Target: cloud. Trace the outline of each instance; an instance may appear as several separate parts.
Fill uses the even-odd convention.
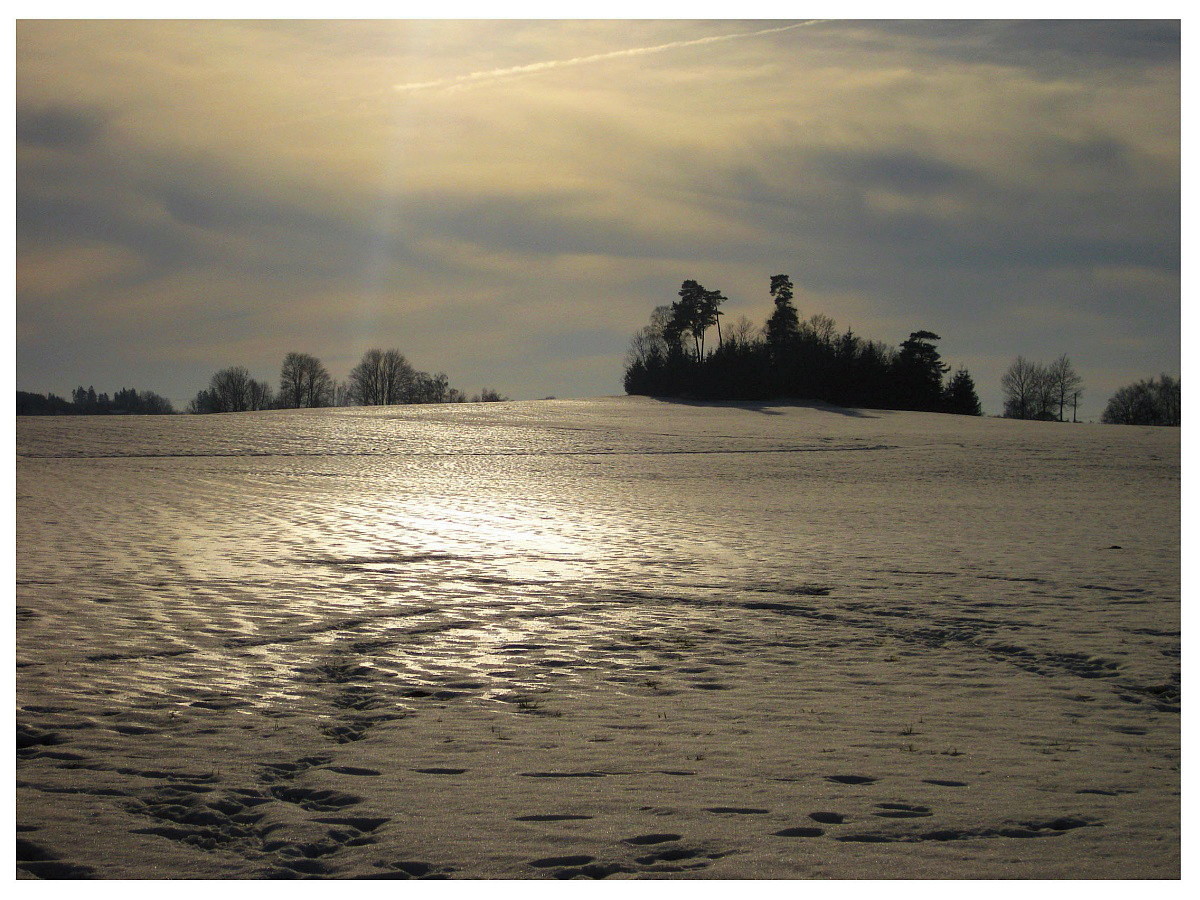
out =
[[[905,147],[882,151],[818,152],[812,162],[813,167],[844,183],[860,184],[866,188],[882,188],[910,195],[927,195],[932,193],[975,187],[980,181],[979,173],[930,155],[923,155]]]
[[[1180,256],[1179,29],[1172,23],[867,22],[770,23],[614,21],[420,22],[22,22],[17,25],[17,188],[19,379],[22,389],[69,391],[76,379],[121,381],[135,368],[143,385],[176,396],[194,393],[218,364],[235,356],[262,377],[292,348],[351,363],[367,345],[398,345],[418,365],[519,397],[619,390],[620,351],[602,379],[598,359],[690,277],[726,291],[732,310],[761,321],[770,310],[765,279],[778,271],[793,274],[805,313],[826,312],[858,333],[895,342],[919,326],[937,331],[951,359],[971,365],[985,393],[997,347],[1028,355],[1070,353],[1085,371],[1145,365],[1148,373],[1177,366]]]
[[[20,254],[17,259],[16,278],[18,292],[27,297],[43,297],[66,296],[112,279],[122,278],[139,269],[143,262],[129,247],[100,244],[42,243]]]
[[[91,144],[104,129],[106,116],[97,109],[86,109],[63,106],[51,106],[40,108],[18,108],[16,118],[17,143],[56,148],[61,147],[79,149]]]
[[[977,63],[983,62],[1020,66],[1044,73],[1067,73],[1100,67],[1141,66],[1147,63],[1173,64],[1178,61],[1181,31],[1179,22],[1167,20],[1061,20],[1053,21],[1013,21],[972,23],[944,23],[934,42],[922,44],[922,49],[932,53]],[[917,30],[894,24],[896,32],[915,36]]]

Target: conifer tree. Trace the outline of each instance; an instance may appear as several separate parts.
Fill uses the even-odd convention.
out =
[[[775,303],[775,309],[766,325],[767,339],[770,346],[777,352],[795,343],[799,334],[799,321],[797,312],[792,302],[793,296],[793,284],[786,274],[771,276],[770,293]]]
[[[943,390],[942,380],[949,367],[943,363],[934,342],[942,339],[936,334],[924,330],[911,333],[908,339],[901,343],[895,366],[896,387],[898,392],[897,400],[902,408],[935,411],[941,407]]]
[[[973,380],[968,371],[965,367],[960,367],[947,386],[944,395],[944,408],[946,412],[965,415],[982,416],[982,409]]]

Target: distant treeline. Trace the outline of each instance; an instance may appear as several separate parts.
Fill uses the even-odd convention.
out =
[[[372,349],[366,352],[345,381],[335,381],[321,361],[309,353],[291,352],[286,355],[281,366],[278,393],[266,381],[253,378],[247,369],[239,366],[222,369],[213,375],[207,388],[200,391],[187,407],[189,413],[211,413],[359,405],[369,406],[382,405],[501,401],[509,399],[486,387],[481,393],[470,398],[463,392],[451,386],[445,373],[432,374],[416,370],[398,350]]]
[[[503,401],[510,399],[487,387],[472,397],[453,387],[444,373],[431,374],[416,370],[398,350],[368,350],[345,381],[335,381],[319,359],[307,353],[289,352],[281,366],[278,392],[267,380],[255,379],[245,367],[233,366],[214,373],[207,385],[187,404],[188,413],[211,413],[359,405],[381,405]],[[112,397],[79,387],[72,394],[72,399],[17,391],[17,415],[134,414],[169,414],[175,412],[170,402],[154,392],[123,389]]]
[[[897,349],[878,341],[863,339],[849,330],[838,334],[834,320],[819,313],[802,322],[793,303],[793,285],[788,275],[774,275],[769,283],[776,310],[761,329],[742,316],[731,328],[722,329],[720,305],[728,298],[691,280],[683,282],[678,301],[655,309],[648,324],[633,337],[626,361],[624,384],[628,394],[719,400],[759,400],[784,397],[818,400],[844,406],[932,411],[982,415],[973,379],[964,367],[947,380],[948,366],[942,361],[936,343],[942,339],[931,331],[915,331]],[[706,336],[713,326],[717,331],[717,348],[706,351]]]
[[[173,414],[175,410],[169,400],[151,391],[139,391],[124,387],[110,398],[107,393],[97,394],[93,387],[84,388],[80,386],[75,389],[70,400],[51,393],[47,395],[20,391],[16,391],[16,415],[76,415],[119,414],[154,415]]]

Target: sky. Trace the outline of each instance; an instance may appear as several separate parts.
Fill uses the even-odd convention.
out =
[[[727,295],[726,323],[743,315],[760,325],[771,312],[770,276],[790,274],[801,317],[821,312],[857,334],[897,345],[916,329],[937,332],[945,361],[971,370],[987,414],[1001,413],[1000,375],[1017,355],[1048,363],[1065,352],[1085,380],[1080,418],[1096,418],[1115,388],[1150,375],[1180,375],[1180,29],[1177,21],[575,20],[17,21],[16,35],[16,388],[68,396],[75,385],[156,390],[183,408],[217,369],[238,364],[276,385],[286,352],[313,353],[341,380],[368,348],[399,348],[417,369],[442,373],[469,395],[486,386],[517,399],[621,394],[624,354],[632,334],[690,278]]]

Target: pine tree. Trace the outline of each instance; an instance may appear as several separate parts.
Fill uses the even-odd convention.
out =
[[[895,366],[896,385],[898,393],[896,399],[900,407],[904,409],[936,411],[942,407],[943,377],[950,367],[943,363],[934,342],[941,340],[937,334],[922,330],[911,334],[907,340],[901,343]]]
[[[945,389],[944,396],[944,408],[946,412],[965,415],[982,416],[982,409],[973,380],[966,368],[960,367]]]
[[[668,330],[674,334],[681,335],[686,333],[692,335],[696,360],[704,359],[704,335],[708,328],[719,322],[719,306],[726,298],[718,291],[709,291],[694,280],[685,280],[679,292],[680,300],[672,303],[672,318]]]
[[[777,352],[795,343],[799,335],[799,321],[797,312],[792,302],[793,296],[793,284],[786,274],[771,276],[770,293],[775,303],[775,309],[766,325],[767,340],[772,349]]]

